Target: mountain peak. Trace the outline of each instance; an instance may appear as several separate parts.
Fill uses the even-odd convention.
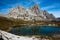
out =
[[[18,6],[14,9],[20,9],[20,6]],[[21,8],[22,8],[22,7],[21,6]]]
[[[39,7],[38,4],[34,4],[36,5],[33,5],[33,7]]]
[[[30,10],[40,17],[43,18],[45,18],[43,14],[43,13],[42,9],[41,11],[38,5],[36,4],[30,8]]]
[[[39,8],[38,4],[33,5],[30,9],[35,8],[35,9],[39,9]]]

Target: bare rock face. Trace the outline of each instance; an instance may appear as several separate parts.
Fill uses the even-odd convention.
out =
[[[55,19],[55,17],[52,13],[51,15],[50,13],[51,19]]]
[[[18,7],[15,8],[9,12],[9,16],[12,17],[16,18],[20,15],[22,15],[27,14],[27,13],[26,9],[18,6]]]
[[[29,9],[33,12],[38,16],[43,19],[47,19],[46,18],[43,13],[43,10],[42,12],[37,4],[33,6]]]
[[[29,14],[28,13],[25,8],[19,7],[19,6],[15,8],[9,12],[9,17],[15,18],[18,19],[16,18],[25,19],[24,17],[27,15],[25,14]]]
[[[56,18],[52,15],[54,14],[49,14],[48,12],[44,10],[44,12],[43,12],[46,17],[46,19],[53,20]]]

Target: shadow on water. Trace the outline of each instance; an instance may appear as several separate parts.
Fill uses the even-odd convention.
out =
[[[28,26],[23,27],[21,26],[16,26],[16,28],[11,29],[9,32],[13,34],[20,35],[51,35],[59,32],[60,30],[60,28],[58,28],[51,26],[30,26],[32,27]]]

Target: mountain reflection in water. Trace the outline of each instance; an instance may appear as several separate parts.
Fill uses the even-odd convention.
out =
[[[9,32],[13,34],[20,35],[51,35],[59,32],[60,30],[60,28],[58,28],[51,26],[34,26],[30,27],[28,26],[24,27],[18,26],[17,27],[10,30]]]

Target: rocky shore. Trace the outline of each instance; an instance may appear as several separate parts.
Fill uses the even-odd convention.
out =
[[[42,38],[37,38],[34,36],[30,37],[26,36],[18,36],[7,32],[0,30],[0,40],[50,40],[48,39],[44,39],[46,38],[40,39]]]

